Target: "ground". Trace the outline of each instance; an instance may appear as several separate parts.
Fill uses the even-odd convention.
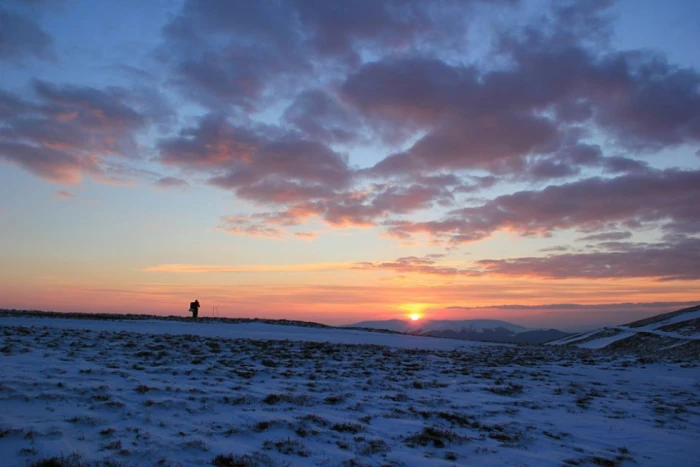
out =
[[[516,465],[520,466],[593,465],[695,466],[700,450],[700,370],[694,361],[660,361],[591,350],[555,347],[494,345],[356,331],[249,323],[245,324],[146,322],[0,318],[0,447],[5,465],[30,465],[54,456],[97,465],[333,465]]]

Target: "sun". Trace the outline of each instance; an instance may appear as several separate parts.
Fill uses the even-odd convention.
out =
[[[419,321],[424,318],[425,310],[431,305],[423,303],[405,303],[398,306],[398,308],[404,312],[403,316],[409,319],[410,321],[415,323]]]

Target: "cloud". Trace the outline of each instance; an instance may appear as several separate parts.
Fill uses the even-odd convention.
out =
[[[345,106],[335,97],[320,89],[305,90],[298,94],[293,101],[285,111],[283,117],[286,122],[299,130],[311,139],[329,142],[340,143],[349,142],[359,138],[363,123],[360,117]]]
[[[555,246],[543,248],[539,249],[539,251],[544,252],[561,252],[568,251],[569,247],[568,246],[558,245],[559,246]]]
[[[166,177],[162,177],[158,179],[155,183],[155,185],[161,188],[185,188],[189,187],[189,183],[184,180],[177,178],[168,176]]]
[[[300,239],[310,241],[314,240],[318,238],[318,234],[314,232],[295,232],[294,235],[295,236]]]
[[[76,196],[76,195],[67,191],[63,190],[56,192],[54,196],[58,198],[68,199],[77,197]]]
[[[0,8],[0,62],[23,64],[28,58],[49,59],[54,57],[53,41],[50,35],[34,22],[26,17],[4,8]]]
[[[11,93],[1,90],[0,91],[0,118],[7,119],[21,113],[25,113],[36,109],[36,106],[29,102]]]
[[[661,203],[633,192],[634,201],[623,199],[624,180],[654,183],[660,176],[642,158],[651,150],[700,141],[697,127],[700,76],[648,52],[619,52],[610,47],[609,1],[554,3],[535,22],[499,31],[485,39],[494,61],[454,61],[450,53],[465,47],[470,19],[465,13],[480,2],[354,2],[346,4],[300,0],[249,4],[187,1],[164,29],[164,59],[184,92],[211,111],[158,144],[159,162],[202,175],[209,184],[232,192],[239,199],[249,201],[256,212],[247,216],[233,215],[221,227],[232,233],[281,237],[286,226],[298,225],[315,216],[333,228],[386,226],[392,236],[404,239],[421,232],[455,244],[480,240],[504,228],[525,235],[549,235],[559,229],[633,228],[660,222],[671,229],[695,229],[693,208],[657,206]],[[462,195],[487,187],[474,177],[484,177],[489,186],[505,181],[545,183],[570,180],[592,172],[617,178],[589,178],[539,191],[523,191],[451,212],[441,219],[418,222],[405,216],[432,209],[475,204]],[[364,141],[396,142],[373,167],[353,168],[343,150]],[[613,198],[608,209],[601,202],[585,205],[584,192],[600,188]],[[271,109],[280,116],[276,124],[256,122],[255,118]],[[609,155],[592,140],[613,139],[617,155]],[[452,42],[447,31],[463,34]]]
[[[435,257],[428,256],[422,257],[411,256],[399,258],[393,261],[354,263],[353,270],[385,270],[400,274],[420,274],[450,277],[508,276],[555,279],[572,279],[649,278],[661,281],[686,280],[700,280],[700,272],[697,268],[700,260],[700,238],[683,237],[664,243],[629,243],[611,242],[599,244],[600,250],[582,253],[562,253],[563,249],[549,249],[555,253],[539,257],[519,257],[504,259],[485,259],[467,263],[462,268],[440,265]]]
[[[263,93],[272,82],[283,83],[293,75],[311,68],[300,49],[303,37],[295,26],[293,5],[288,2],[227,2],[223,5],[219,2],[210,0],[200,1],[189,0],[184,2],[181,10],[163,30],[166,41],[162,53],[163,60],[172,67],[176,83],[183,92],[209,107],[218,108],[223,105],[234,105],[248,110],[258,106]]]
[[[579,174],[580,171],[578,167],[553,159],[541,159],[532,162],[530,166],[527,168],[528,174],[533,180],[550,180],[552,179],[568,177]]]
[[[540,191],[523,191],[497,197],[479,206],[465,208],[453,211],[444,219],[437,221],[414,222],[410,221],[389,221],[385,223],[390,234],[402,239],[421,233],[456,244],[477,241],[487,237],[496,231],[506,229],[524,235],[548,235],[557,230],[572,229],[591,231],[617,227],[628,228],[660,224],[669,232],[690,233],[700,232],[700,188],[700,171],[670,169],[628,174],[608,179],[597,177],[579,180],[561,185],[551,185]]]
[[[40,177],[54,182],[78,183],[85,174],[103,180],[118,179],[124,170],[129,171],[125,164],[108,160],[113,157],[137,161],[142,151],[136,139],[137,134],[148,127],[150,123],[163,118],[167,111],[159,97],[145,90],[131,90],[115,87],[100,89],[89,87],[69,85],[60,86],[37,80],[32,83],[37,100],[30,102],[8,93],[0,94],[0,113],[4,118],[0,125],[0,157],[16,164]]]
[[[543,257],[528,257],[477,261],[478,265],[484,273],[514,276],[540,277],[551,279],[590,278],[591,279],[616,278],[652,278],[663,281],[682,280],[700,280],[700,271],[697,266],[700,262],[700,239],[691,237],[676,242],[661,244],[628,243],[615,251],[605,251],[586,253],[556,254]]]
[[[365,118],[409,129],[407,136],[420,129],[426,133],[407,150],[389,155],[374,167],[376,173],[416,173],[437,170],[485,169],[495,174],[520,174],[527,168],[533,178],[543,180],[577,174],[580,167],[598,166],[614,173],[645,170],[646,165],[638,160],[620,157],[601,158],[600,149],[588,154],[567,154],[571,148],[594,148],[585,141],[589,127],[609,137],[621,147],[643,154],[667,147],[700,142],[700,75],[694,70],[677,68],[658,55],[645,52],[618,52],[606,47],[592,47],[589,43],[590,35],[564,20],[600,26],[599,36],[605,36],[602,15],[604,2],[598,2],[596,8],[586,8],[582,2],[573,7],[556,10],[555,18],[539,30],[529,26],[521,36],[515,33],[501,37],[499,53],[511,62],[509,67],[493,70],[458,64],[435,57],[414,56],[384,57],[364,65],[348,76],[341,88],[343,98],[357,109]]]
[[[281,237],[281,230],[269,224],[296,225],[315,215],[333,227],[373,226],[386,216],[409,213],[430,208],[435,204],[448,205],[453,201],[452,187],[464,183],[458,177],[448,174],[420,177],[400,183],[362,184],[360,178],[363,174],[349,166],[345,157],[323,144],[273,126],[239,125],[220,114],[209,114],[199,120],[196,126],[181,130],[180,135],[160,140],[160,161],[168,165],[202,173],[211,185],[232,191],[237,197],[257,203],[279,207],[277,211],[261,212],[249,217],[231,216],[224,224],[224,230],[232,233]]]
[[[498,305],[486,307],[476,307],[454,306],[446,307],[446,309],[461,309],[467,311],[473,311],[483,309],[519,310],[530,311],[572,311],[574,312],[583,310],[593,312],[631,311],[632,310],[653,312],[657,314],[664,310],[673,311],[684,308],[697,305],[697,302],[629,302],[625,303],[613,303],[591,304],[567,303],[560,303],[536,305],[523,305],[519,304],[505,305]]]
[[[395,215],[412,213],[416,211],[429,209],[437,203],[451,203],[453,194],[446,188],[439,185],[441,178],[423,180],[424,184],[415,184],[404,186],[389,184],[379,184],[371,185],[366,188],[328,194],[316,193],[318,200],[288,203],[297,199],[282,189],[274,191],[276,198],[270,197],[266,200],[277,200],[282,204],[289,203],[287,208],[277,211],[257,213],[250,216],[232,216],[236,224],[243,222],[245,229],[236,228],[231,231],[240,234],[249,233],[255,235],[265,232],[271,237],[279,237],[283,234],[280,229],[273,227],[268,230],[270,226],[290,226],[304,224],[309,218],[317,217],[332,228],[364,228],[377,226],[382,220]],[[314,188],[307,186],[307,191]]]
[[[139,270],[146,272],[187,273],[193,274],[208,273],[239,273],[243,272],[247,273],[256,272],[311,272],[350,269],[350,263],[335,262],[328,262],[326,263],[317,263],[282,265],[242,265],[238,266],[228,265],[209,265],[187,264],[165,264],[147,267]]]
[[[576,240],[580,241],[615,241],[628,239],[632,237],[632,232],[603,232],[605,233],[594,234],[585,236]]]
[[[74,184],[81,180],[83,172],[95,172],[99,171],[92,160],[87,158],[83,160],[68,153],[48,147],[17,143],[0,140],[0,156],[14,163],[40,177],[51,181]]]
[[[396,259],[395,261],[381,262],[365,262],[355,263],[352,269],[365,270],[386,270],[401,274],[421,274],[441,276],[477,276],[482,274],[478,271],[473,269],[461,269],[452,267],[442,266],[437,263],[434,258],[429,256],[423,257],[410,256]]]
[[[223,188],[233,190],[239,196],[253,201],[279,203],[329,197],[338,190],[349,186],[352,173],[344,157],[323,144],[305,139],[277,128],[266,127],[259,128],[234,125],[221,115],[211,114],[202,118],[196,127],[182,130],[180,135],[162,140],[159,144],[161,161],[166,164],[213,173],[208,183]]]
[[[621,156],[613,156],[603,159],[603,166],[608,173],[618,173],[639,172],[649,170],[649,165],[642,161]]]
[[[173,70],[176,84],[187,94],[210,108],[236,107],[247,112],[262,107],[271,98],[294,95],[299,88],[331,69],[341,70],[361,63],[363,53],[379,50],[388,53],[428,47],[448,47],[449,38],[461,37],[466,29],[471,5],[486,2],[473,0],[406,2],[398,0],[359,0],[351,2],[309,0],[244,2],[228,2],[224,5],[214,0],[186,0],[180,10],[164,29],[165,43],[161,51],[162,60]],[[516,3],[503,0],[502,5]],[[452,45],[463,42],[455,39]]]
[[[272,238],[279,239],[284,236],[284,231],[278,228],[272,227],[263,222],[254,219],[254,218],[241,215],[236,215],[232,216],[225,216],[221,217],[222,223],[219,228],[224,231],[231,234],[255,237]]]

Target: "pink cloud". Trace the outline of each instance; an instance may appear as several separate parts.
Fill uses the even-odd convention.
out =
[[[267,224],[257,221],[252,218],[244,216],[225,216],[221,218],[223,222],[219,228],[228,233],[236,235],[243,235],[253,237],[259,237],[279,239],[284,236],[284,231],[280,229],[268,226]]]
[[[184,273],[198,274],[203,273],[271,272],[313,272],[318,271],[341,270],[350,268],[350,263],[334,262],[328,262],[326,263],[292,264],[288,265],[269,265],[265,264],[257,265],[241,265],[237,266],[225,265],[176,264],[165,264],[147,267],[140,270],[147,272]]]
[[[77,196],[76,195],[67,191],[63,190],[56,192],[54,196],[58,198],[69,199],[74,198]]]
[[[201,119],[197,127],[183,130],[179,136],[164,139],[159,143],[162,163],[213,173],[208,182],[218,187],[232,190],[239,196],[253,201],[277,203],[283,203],[329,197],[349,185],[353,173],[344,158],[323,144],[284,133],[281,129],[267,128],[254,129],[234,125],[222,116],[212,114]]]
[[[478,276],[482,274],[477,270],[468,268],[463,269],[439,265],[434,256],[420,257],[410,256],[396,259],[395,261],[381,262],[361,262],[355,264],[354,269],[363,270],[386,270],[395,272],[401,274],[421,274],[441,276]]]
[[[310,241],[314,240],[318,238],[318,233],[312,232],[295,232],[294,235],[298,238],[304,240]]]

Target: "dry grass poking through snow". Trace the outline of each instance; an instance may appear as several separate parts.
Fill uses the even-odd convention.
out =
[[[71,466],[104,465],[213,465],[217,466],[338,465],[354,466],[467,465],[695,465],[700,449],[700,374],[696,362],[643,364],[634,359],[561,348],[498,346],[476,346],[464,350],[444,351],[278,340],[214,339],[189,335],[146,335],[122,331],[104,332],[43,327],[1,326],[0,331],[0,447],[4,465]]]

